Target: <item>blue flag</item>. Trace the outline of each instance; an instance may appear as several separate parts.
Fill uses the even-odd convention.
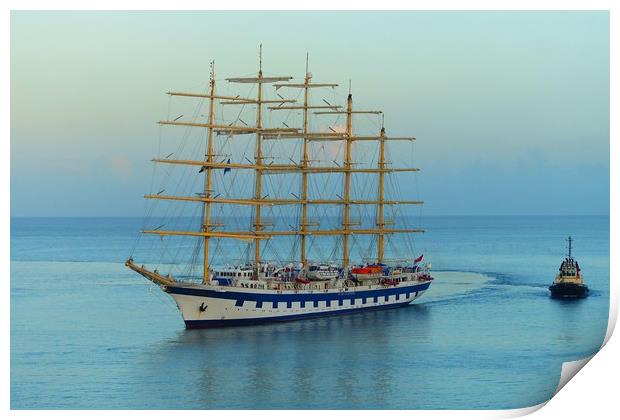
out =
[[[228,172],[232,171],[231,170],[231,168],[230,167],[226,167],[225,169],[224,167],[224,175]],[[228,159],[227,164],[230,164],[230,159]]]

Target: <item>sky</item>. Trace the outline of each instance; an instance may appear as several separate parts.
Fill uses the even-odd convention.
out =
[[[151,176],[150,159],[157,154],[159,130],[155,122],[167,116],[167,90],[203,90],[208,82],[209,62],[215,59],[220,77],[250,75],[257,70],[258,45],[262,43],[265,74],[304,76],[306,51],[315,80],[351,84],[356,105],[382,109],[390,135],[415,135],[415,164],[422,169],[416,179],[417,192],[425,202],[423,215],[609,215],[609,13],[582,11],[516,12],[206,12],[11,12],[11,216],[143,216]],[[348,88],[338,90],[343,104]]]

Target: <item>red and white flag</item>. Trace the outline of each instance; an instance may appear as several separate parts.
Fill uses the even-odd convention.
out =
[[[413,261],[415,262],[413,263],[418,263],[422,261],[423,257],[423,254],[421,255]]]

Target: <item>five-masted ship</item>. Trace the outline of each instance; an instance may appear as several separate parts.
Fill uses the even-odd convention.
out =
[[[194,196],[182,196],[159,193],[146,195],[147,199],[180,201],[202,204],[200,228],[195,230],[144,229],[141,233],[159,235],[162,239],[171,235],[197,237],[201,248],[202,277],[182,280],[137,263],[130,256],[125,265],[159,286],[175,300],[187,328],[217,327],[291,320],[405,306],[423,294],[431,284],[430,264],[412,254],[396,261],[385,257],[385,238],[424,232],[419,228],[405,226],[397,228],[385,217],[386,207],[423,204],[420,200],[410,201],[386,197],[386,177],[393,173],[418,171],[411,167],[394,168],[386,159],[386,142],[399,140],[414,141],[413,137],[388,137],[382,121],[379,133],[359,135],[353,129],[354,116],[361,114],[382,115],[381,111],[354,109],[350,86],[345,108],[324,100],[317,104],[309,102],[312,89],[336,87],[337,83],[314,83],[306,61],[306,73],[302,83],[294,83],[292,77],[263,76],[261,53],[258,75],[225,79],[230,84],[252,84],[256,89],[256,96],[220,95],[217,90],[213,62],[208,93],[168,92],[171,97],[198,98],[207,102],[206,121],[175,119],[160,121],[161,125],[179,126],[202,131],[206,142],[204,160],[160,158],[152,159],[157,165],[181,165],[194,168],[204,176],[204,191]],[[253,173],[253,193],[251,197],[224,196],[214,188],[214,171],[249,171]],[[213,241],[245,241],[251,249],[245,263],[214,265],[209,257]],[[293,236],[299,243],[297,260],[278,264],[265,259],[262,244]],[[225,229],[225,223],[214,223],[212,209],[217,205],[251,208],[247,230]],[[241,160],[238,156],[224,157],[218,152],[218,138],[222,136],[228,139],[243,135],[253,136],[254,159]],[[299,175],[299,191],[290,198],[272,198],[262,190],[266,176]],[[309,192],[309,179],[316,174],[337,174],[342,180],[341,193],[334,198],[315,198]],[[263,152],[264,142],[285,140],[300,141],[298,160],[290,159],[290,163],[275,163]],[[225,123],[216,119],[217,108],[224,105],[255,106],[256,123],[252,126],[242,121]],[[338,237],[340,256],[337,261],[318,261],[309,251],[309,241],[324,237]],[[303,127],[266,127],[263,114],[265,106],[271,111],[289,110],[301,113]],[[296,206],[295,224],[289,224],[290,229],[275,229],[263,216],[263,209],[276,206]],[[309,146],[313,141],[342,145],[342,160],[325,165],[312,158]],[[376,199],[362,199],[352,196],[352,175],[371,174],[377,182]],[[351,261],[351,244],[358,235],[376,237],[376,255],[365,261]],[[322,229],[308,217],[312,206],[338,207],[338,228]],[[377,153],[375,167],[361,167],[353,161],[352,149],[357,142],[375,142]],[[346,118],[342,128],[313,131],[309,128],[310,114]],[[351,209],[357,205],[375,209],[372,227],[363,228],[351,217]],[[283,98],[277,91],[298,91],[300,100]],[[276,99],[267,99],[265,85],[275,86]],[[223,255],[224,259],[234,260],[239,256]]]

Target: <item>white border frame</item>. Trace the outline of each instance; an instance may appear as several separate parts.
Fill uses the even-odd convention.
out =
[[[384,0],[380,2],[365,0],[350,2],[338,0],[318,0],[294,3],[281,0],[264,0],[259,3],[263,10],[339,10],[351,8],[360,10],[610,10],[610,116],[618,115],[618,45],[620,21],[620,6],[613,0],[567,0],[560,2],[549,0],[507,0],[503,1],[473,0],[466,2],[454,0],[428,0],[404,1]],[[617,339],[610,340],[617,319],[618,303],[618,287],[611,281],[609,323],[603,350],[596,355],[577,381],[573,381],[549,403],[549,407],[536,413],[537,418],[580,418],[593,414],[598,418],[609,418],[617,413],[615,385],[617,381],[619,345]],[[152,419],[180,416],[202,420],[204,416],[217,417],[249,415],[257,419],[284,419],[292,415],[301,420],[328,417],[358,416],[363,420],[379,416],[422,419],[429,418],[503,418],[520,416],[535,412],[546,404],[513,410],[425,411],[297,411],[293,413],[285,411],[266,411],[248,412],[211,410],[207,413],[200,411],[89,411],[87,415],[92,418],[107,418],[111,416],[126,418],[142,417]],[[203,9],[207,3],[198,0],[181,0],[171,1],[153,0],[148,3],[134,0],[120,1],[116,0],[83,2],[66,0],[55,1],[52,9],[47,1],[7,0],[2,11],[3,28],[1,45],[3,64],[0,68],[6,93],[10,92],[10,10],[194,10]],[[6,94],[2,106],[4,120],[1,158],[4,162],[1,169],[4,180],[2,184],[4,222],[1,226],[2,247],[1,262],[5,273],[4,280],[10,278],[10,96]],[[2,386],[3,411],[9,412],[10,404],[10,319],[9,292],[2,295],[4,347],[1,365],[4,379]],[[618,232],[618,166],[610,165],[610,232]],[[81,411],[11,411],[10,416],[21,418],[48,417],[55,418],[80,418],[87,414]],[[210,10],[258,10],[254,2],[239,0],[208,2]],[[617,120],[610,118],[610,162],[620,162]],[[618,236],[610,236],[610,254],[618,256]],[[610,279],[617,278],[618,260],[610,258]]]

